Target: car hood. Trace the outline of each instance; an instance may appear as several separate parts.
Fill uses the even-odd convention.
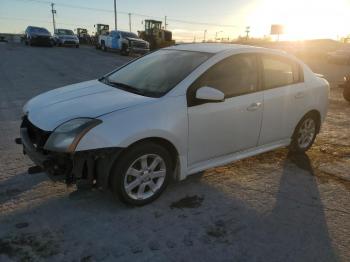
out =
[[[126,39],[131,41],[140,42],[146,43],[147,42],[142,39],[136,38],[126,37]]]
[[[36,126],[41,129],[47,131],[51,131],[61,124],[67,121],[75,118],[84,117],[95,118],[108,113],[134,106],[138,104],[145,103],[154,100],[155,98],[146,97],[121,90],[102,83],[97,80],[93,80],[60,88],[44,93],[29,100],[23,109],[24,114],[28,115],[28,119]]]
[[[73,35],[57,35],[58,38],[69,39],[77,39],[77,36]]]

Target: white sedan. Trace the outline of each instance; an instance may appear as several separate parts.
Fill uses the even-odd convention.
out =
[[[327,114],[329,86],[328,82],[315,74],[302,62],[284,52],[254,47],[226,44],[187,44],[166,48],[139,58],[98,79],[56,89],[33,98],[24,107],[24,115],[21,130],[21,142],[27,155],[38,165],[42,167],[51,175],[63,175],[68,183],[82,181],[101,188],[109,188],[126,203],[134,205],[143,205],[156,199],[166,187],[172,177],[181,180],[194,173],[278,148],[288,146],[293,152],[305,152],[311,147]]]

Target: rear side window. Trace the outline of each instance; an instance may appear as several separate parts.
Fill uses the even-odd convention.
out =
[[[263,83],[264,89],[270,89],[283,86],[290,85],[304,81],[303,72],[300,66],[297,62],[291,60],[283,57],[271,55],[262,55],[263,77]]]
[[[237,96],[244,94],[250,93],[256,91],[258,86],[258,81],[257,60],[255,55],[247,54],[243,54],[241,55],[235,55],[224,60],[218,63],[212,67],[201,76],[194,84],[194,89],[201,88],[199,87],[207,86],[215,88],[223,92],[226,98]]]

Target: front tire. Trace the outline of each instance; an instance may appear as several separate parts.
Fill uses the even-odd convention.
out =
[[[320,122],[318,118],[315,114],[311,113],[306,114],[297,126],[292,137],[292,142],[290,146],[290,148],[291,152],[300,153],[304,153],[310,149],[314,142],[317,135],[318,129],[319,131]]]
[[[149,203],[158,198],[168,185],[171,176],[173,172],[173,162],[170,154],[166,149],[159,145],[154,143],[148,142],[136,145],[131,148],[124,154],[120,158],[113,166],[111,174],[111,186],[113,191],[124,203],[137,206],[141,206]]]
[[[121,55],[125,56],[129,56],[130,52],[126,50],[129,48],[124,44],[122,47],[121,51]]]

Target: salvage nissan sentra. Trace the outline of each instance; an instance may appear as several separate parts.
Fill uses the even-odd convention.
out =
[[[165,189],[171,178],[180,180],[200,171],[281,147],[289,146],[292,152],[305,152],[311,147],[327,113],[329,86],[328,82],[314,73],[302,62],[284,52],[248,46],[212,44],[190,44],[170,47],[149,54],[133,61],[98,79],[56,89],[33,98],[24,107],[24,115],[20,133],[25,153],[51,176],[63,176],[67,183],[86,181],[90,184],[102,188],[109,188],[124,202],[134,205],[143,205],[156,199]]]

